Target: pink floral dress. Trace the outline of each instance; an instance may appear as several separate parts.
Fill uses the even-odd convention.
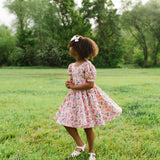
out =
[[[54,118],[56,122],[64,126],[66,126],[76,128],[80,127],[85,128],[91,128],[97,126],[104,126],[107,121],[110,121],[118,117],[122,113],[122,109],[103,91],[96,85],[95,84],[94,88],[87,90],[75,90],[77,91],[70,90],[61,105]],[[96,70],[94,66],[91,62],[87,60],[79,66],[77,67],[76,68],[75,63],[71,63],[68,68],[68,74],[73,77],[73,81],[75,84],[83,84],[87,82],[88,81],[94,81],[96,76]]]

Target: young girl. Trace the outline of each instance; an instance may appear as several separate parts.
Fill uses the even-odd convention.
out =
[[[94,66],[88,59],[93,59],[97,55],[99,50],[97,45],[94,41],[89,38],[80,36],[76,34],[71,40],[68,46],[71,56],[75,58],[76,62],[69,65],[68,69],[68,73],[70,77],[70,80],[66,81],[65,85],[70,90],[67,95],[56,114],[55,118],[57,123],[63,125],[76,142],[77,146],[71,155],[71,157],[77,157],[82,153],[87,150],[87,146],[83,142],[78,133],[77,128],[80,127],[84,128],[86,135],[89,147],[89,153],[90,155],[89,160],[96,160],[96,155],[94,149],[94,140],[95,136],[92,128],[96,126],[104,126],[107,121],[110,121],[118,117],[122,113],[122,109],[104,92],[94,83],[96,76],[96,70]]]

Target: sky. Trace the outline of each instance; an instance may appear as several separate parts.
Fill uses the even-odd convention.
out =
[[[11,27],[16,18],[15,15],[11,14],[8,9],[3,7],[4,6],[4,2],[7,0],[0,0],[0,25],[4,24],[8,26],[9,27]],[[114,2],[115,8],[119,8],[118,9],[121,7],[120,2],[122,0],[112,0],[113,4]],[[83,0],[75,0],[76,3],[80,6],[81,6],[81,1]],[[149,0],[142,0],[143,4],[147,2]],[[132,0],[133,2],[137,0]]]

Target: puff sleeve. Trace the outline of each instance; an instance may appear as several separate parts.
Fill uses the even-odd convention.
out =
[[[68,66],[68,70],[67,71],[69,76],[72,76],[72,63]]]
[[[89,82],[94,82],[96,77],[96,70],[93,64],[92,63],[88,63],[85,67],[85,79]]]

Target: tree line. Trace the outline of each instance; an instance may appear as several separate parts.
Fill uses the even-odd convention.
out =
[[[122,0],[123,13],[119,15],[116,8],[115,10],[112,0],[82,0],[82,6],[78,7],[74,0],[7,0],[5,5],[10,11],[12,13],[16,15],[16,20],[13,25],[15,29],[15,33],[5,25],[0,25],[0,65],[25,66],[34,66],[38,65],[47,66],[65,67],[74,60],[69,54],[67,46],[72,36],[76,34],[92,38],[99,45],[99,55],[95,57],[93,62],[96,67],[116,67],[120,64],[137,64],[142,67],[155,66],[160,65],[160,18],[160,3],[156,0],[149,0],[144,6],[141,1],[133,5],[130,0],[126,1]],[[94,25],[90,22],[94,20]]]

